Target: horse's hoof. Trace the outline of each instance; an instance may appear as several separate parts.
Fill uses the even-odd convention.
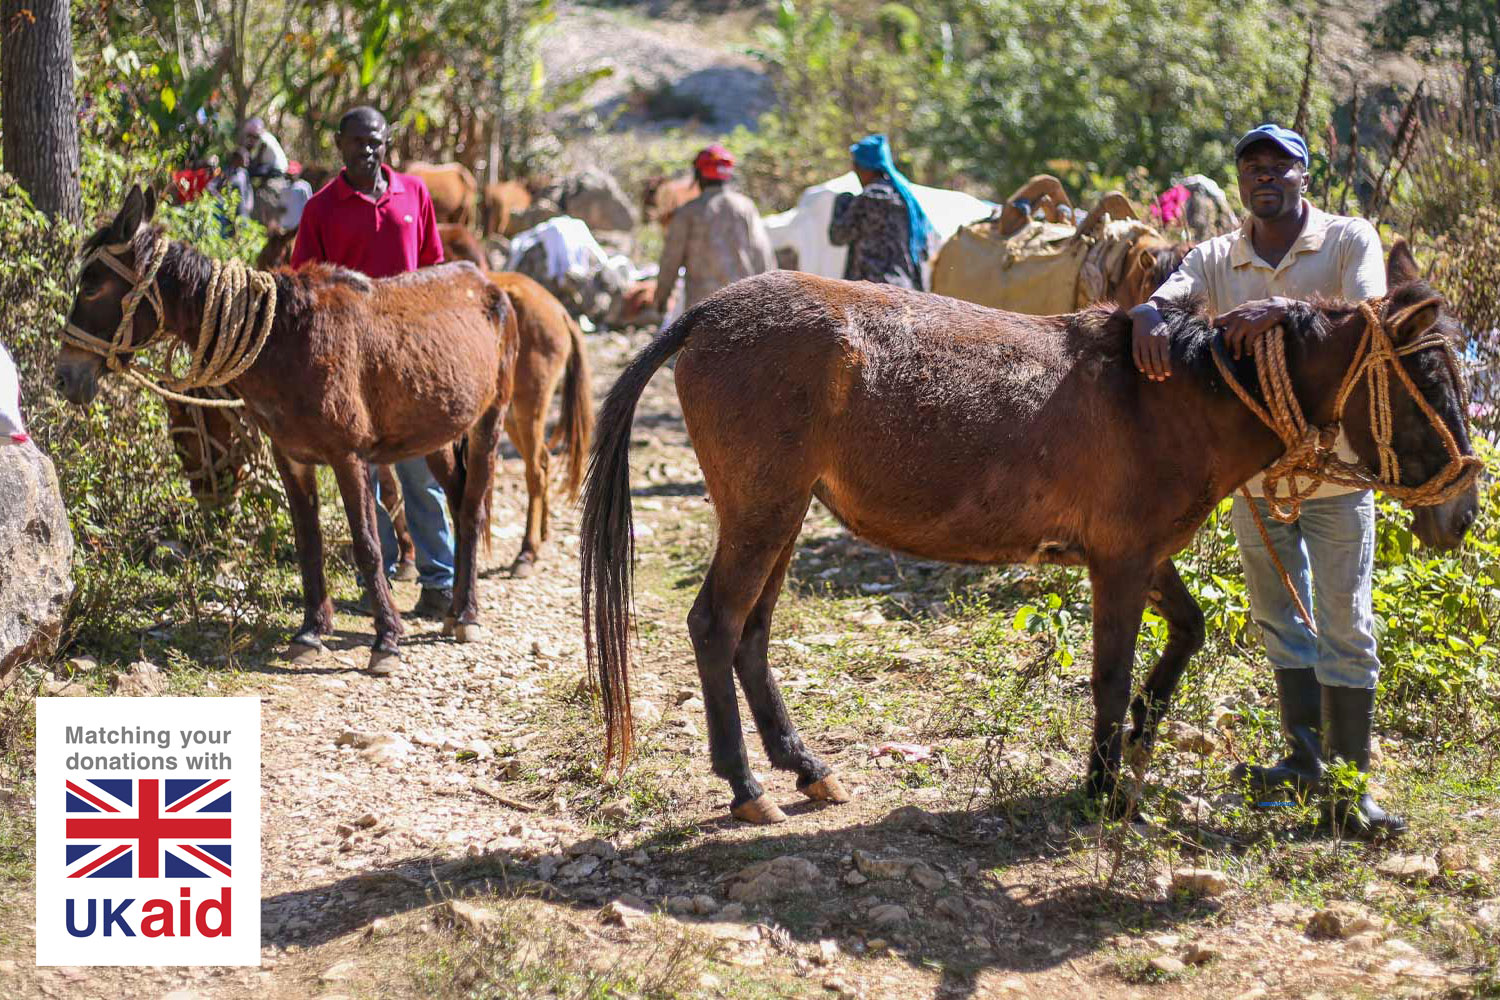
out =
[[[455,615],[447,615],[443,617],[443,622],[440,634],[444,637],[452,637],[456,634],[458,622]]]
[[[510,577],[517,579],[523,579],[531,577],[535,570],[535,559],[523,556],[517,558],[510,570]]]
[[[394,675],[400,665],[400,655],[398,651],[373,648],[366,672],[372,676],[383,677]]]
[[[758,825],[780,824],[787,820],[786,814],[763,794],[757,798],[732,808],[731,813],[734,818]]]
[[[289,651],[289,655],[297,655],[295,647],[300,647],[304,650],[324,651],[326,647],[317,632],[310,629],[298,633],[290,639],[290,646],[295,648]]]
[[[848,803],[852,798],[835,775],[831,773],[821,779],[798,789],[808,798],[815,801],[823,801],[839,804]]]
[[[395,581],[408,582],[419,580],[419,572],[414,561],[407,560],[400,563],[393,577]]]
[[[284,656],[288,664],[296,666],[309,664],[315,662],[327,649],[321,644],[315,645],[299,642],[295,638],[285,651]]]
[[[483,639],[485,635],[485,627],[478,623],[460,623],[455,626],[454,635],[459,643],[464,644],[477,642]]]

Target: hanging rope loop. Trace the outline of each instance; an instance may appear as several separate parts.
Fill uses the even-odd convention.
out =
[[[117,372],[161,396],[187,405],[226,408],[243,407],[242,399],[212,399],[183,395],[188,390],[222,386],[241,375],[253,364],[269,338],[276,311],[277,293],[273,274],[252,269],[238,261],[213,261],[198,337],[185,374],[179,377],[170,372],[170,362],[160,370],[141,370],[132,356],[159,341],[165,332],[165,315],[157,276],[171,243],[166,234],[158,231],[134,268],[126,264],[123,256],[133,248],[130,242],[100,245],[81,261],[80,274],[96,261],[102,262],[132,285],[122,300],[122,319],[109,339],[98,337],[68,321],[62,335],[63,343],[101,356],[108,371]],[[132,337],[135,314],[143,300],[155,311],[156,325],[144,340],[136,344]]]

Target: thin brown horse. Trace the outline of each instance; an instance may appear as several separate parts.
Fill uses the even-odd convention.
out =
[[[562,487],[569,500],[577,498],[592,432],[593,412],[589,371],[582,330],[552,294],[530,278],[515,273],[489,273],[490,280],[507,293],[515,311],[520,336],[512,402],[506,417],[506,431],[524,463],[528,499],[525,534],[511,571],[516,578],[530,576],[539,561],[550,527],[551,449],[562,447],[568,455]],[[201,502],[212,503],[231,494],[245,476],[250,456],[233,412],[166,401],[172,440],[195,495]],[[388,466],[379,466],[380,501],[392,518],[401,561],[396,579],[416,579],[413,542],[406,528],[399,484]],[[549,438],[544,429],[552,398],[561,387],[560,416]],[[233,397],[227,390],[199,390],[205,394]]]
[[[551,448],[562,447],[569,457],[562,488],[569,499],[576,500],[582,480],[594,422],[589,371],[582,331],[557,298],[530,277],[510,272],[489,272],[489,278],[512,301],[519,326],[519,347],[512,405],[506,421],[506,433],[524,461],[528,499],[525,534],[520,552],[511,568],[514,577],[530,577],[549,534]],[[562,391],[559,419],[549,440],[544,432],[551,400],[560,385]]]
[[[388,669],[404,632],[382,569],[368,467],[423,455],[447,494],[457,531],[454,598],[446,628],[464,642],[478,637],[477,546],[486,530],[496,451],[512,389],[518,333],[510,301],[471,264],[460,262],[375,281],[347,269],[317,264],[252,279],[275,293],[265,339],[236,362],[228,388],[245,401],[247,414],[272,441],[290,506],[302,572],[305,614],[293,643],[317,648],[334,623],[323,568],[323,542],[317,515],[316,464],[331,465],[348,515],[357,564],[370,585],[376,629],[370,667]],[[193,349],[224,346],[219,326],[202,333],[210,295],[222,272],[217,264],[151,225],[156,196],[133,186],[117,216],[84,244],[84,265],[56,366],[61,390],[75,404],[93,401],[109,356],[112,369],[128,367],[134,355],[162,333]],[[267,293],[257,310],[273,301]]]
[[[632,736],[628,665],[633,550],[628,455],[633,409],[650,376],[673,354],[681,410],[719,520],[718,546],[688,621],[703,690],[714,773],[731,783],[734,816],[763,823],[785,818],[751,773],[743,741],[733,678],[739,680],[772,766],[796,772],[798,788],[811,799],[847,801],[837,778],[796,733],[766,662],[772,615],[811,497],[817,497],[850,531],[880,545],[929,559],[982,564],[1041,562],[1086,566],[1093,587],[1094,711],[1088,789],[1108,796],[1117,780],[1127,708],[1134,741],[1148,748],[1184,667],[1204,639],[1204,617],[1171,562],[1221,500],[1283,452],[1280,440],[1229,389],[1216,369],[1210,321],[1190,305],[1172,311],[1174,379],[1153,385],[1132,368],[1128,314],[1099,308],[1050,318],[1004,313],[934,295],[775,271],[736,283],[697,306],[638,355],[613,387],[604,405],[585,491],[582,527],[582,590],[588,655],[602,687],[610,757],[628,758]],[[1299,306],[1288,320],[1287,351],[1297,397],[1313,424],[1327,425],[1367,327],[1363,312],[1352,305]],[[1425,484],[1451,467],[1446,439],[1403,389],[1390,394],[1401,483]],[[1393,292],[1379,307],[1380,323],[1396,344],[1410,344],[1434,325],[1456,332],[1430,288],[1415,280],[1404,248],[1391,258]],[[1432,346],[1390,362],[1408,371],[1464,456],[1471,456],[1450,349]],[[1477,513],[1474,459],[1467,457],[1460,493],[1416,510],[1415,531],[1427,545],[1457,546]],[[1169,639],[1138,697],[1131,699],[1133,659],[1142,612],[1149,601],[1168,621]],[[1366,466],[1376,463],[1366,382],[1358,381],[1349,400],[1344,427]],[[1249,360],[1232,364],[1241,383],[1259,385]]]

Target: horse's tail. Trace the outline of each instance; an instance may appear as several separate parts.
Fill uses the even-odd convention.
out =
[[[594,416],[590,385],[590,371],[585,349],[583,332],[571,315],[562,310],[568,324],[571,343],[571,353],[567,363],[562,390],[560,418],[548,442],[549,450],[562,446],[568,452],[568,465],[564,485],[567,497],[576,501],[583,478],[594,425]]]
[[[586,655],[590,672],[598,678],[606,727],[605,766],[618,756],[621,768],[627,764],[634,741],[629,682],[629,646],[633,615],[633,530],[628,455],[634,411],[643,390],[656,371],[684,345],[701,310],[694,308],[639,353],[615,382],[602,406],[583,492],[580,532],[581,589]]]

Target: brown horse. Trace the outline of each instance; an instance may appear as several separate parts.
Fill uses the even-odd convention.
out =
[[[532,200],[532,193],[522,182],[508,180],[489,184],[484,187],[481,216],[481,231],[485,237],[497,235],[510,237],[516,234],[512,229],[512,218],[530,207]]]
[[[239,409],[194,405],[165,397],[169,437],[195,500],[203,509],[219,509],[245,484],[262,442],[260,434]],[[376,466],[380,503],[390,517],[397,544],[399,561],[396,580],[416,580],[415,547],[406,522],[401,486],[389,465]],[[192,390],[184,394],[198,399],[237,399],[231,391],[221,387]]]
[[[490,272],[489,279],[508,296],[515,309],[519,330],[519,347],[512,405],[504,427],[525,464],[528,499],[525,535],[520,552],[511,568],[515,577],[530,577],[549,534],[550,449],[561,446],[569,456],[563,487],[569,500],[577,499],[594,424],[590,378],[582,331],[558,299],[528,276],[509,272]],[[549,440],[544,433],[549,403],[560,384],[562,391],[560,417]]]
[[[479,186],[473,174],[464,164],[453,162],[436,164],[412,160],[404,166],[402,172],[418,177],[428,189],[439,222],[457,223],[471,228],[477,221]]]
[[[342,268],[319,264],[269,274],[277,295],[268,336],[246,368],[227,384],[246,404],[247,414],[271,440],[291,510],[303,580],[305,615],[292,643],[316,648],[332,629],[332,606],[326,587],[314,465],[331,465],[349,518],[357,564],[370,586],[376,629],[371,668],[397,657],[403,629],[381,567],[368,466],[422,455],[445,490],[457,529],[454,595],[446,628],[464,642],[478,637],[477,546],[486,528],[496,452],[512,388],[518,332],[508,298],[470,264],[459,262],[376,281]],[[91,345],[117,343],[133,354],[164,333],[193,349],[198,345],[206,304],[217,270],[209,259],[150,225],[156,196],[135,186],[113,221],[84,244],[84,266],[56,366],[61,391],[72,403],[87,404],[97,396],[105,351]]]
[[[517,577],[529,577],[540,559],[543,543],[549,537],[550,507],[551,449],[562,447],[569,456],[562,487],[569,499],[576,499],[582,479],[593,426],[590,378],[582,330],[552,294],[531,279],[515,273],[490,273],[490,280],[507,293],[515,310],[519,333],[519,346],[511,405],[506,418],[506,431],[525,465],[528,497],[525,537],[510,572]],[[173,442],[195,494],[202,502],[217,502],[219,497],[227,497],[244,477],[250,455],[242,442],[234,411],[192,406],[166,400]],[[400,485],[388,466],[377,466],[381,502],[393,520],[401,561],[396,579],[415,579],[414,548],[406,525]],[[560,417],[549,439],[544,430],[551,399],[561,386]],[[202,390],[203,394],[213,393],[232,398],[228,390]]]
[[[648,179],[645,183],[642,197],[643,217],[647,222],[656,221],[665,229],[678,209],[701,194],[695,175],[689,174],[673,176],[659,175]]]
[[[632,360],[605,402],[585,490],[582,530],[582,591],[588,655],[602,687],[610,757],[628,758],[632,736],[628,666],[633,551],[628,456],[633,409],[650,376],[672,355],[683,416],[720,524],[716,552],[688,620],[705,701],[713,771],[732,785],[734,816],[763,823],[785,818],[750,772],[733,685],[737,675],[772,765],[796,772],[798,788],[811,799],[848,800],[837,779],[796,733],[766,662],[772,615],[811,497],[817,497],[850,531],[883,546],[931,559],[980,564],[1043,562],[1087,566],[1092,586],[1094,721],[1087,788],[1096,795],[1114,791],[1127,709],[1133,721],[1131,740],[1148,748],[1182,671],[1204,639],[1204,617],[1171,562],[1221,500],[1283,452],[1280,440],[1230,391],[1214,365],[1214,332],[1194,303],[1171,310],[1174,378],[1149,384],[1131,366],[1129,315],[1098,308],[1064,316],[1026,316],[870,283],[839,282],[792,272],[774,272],[735,283],[695,307]],[[1359,309],[1338,302],[1296,306],[1288,318],[1287,352],[1300,403],[1314,425],[1326,425],[1367,326]],[[1379,322],[1400,345],[1434,325],[1458,332],[1401,247],[1391,258],[1393,288]],[[1428,482],[1449,460],[1439,432],[1403,390],[1390,393],[1402,483]],[[1470,454],[1458,387],[1443,348],[1426,347],[1400,359],[1465,455]],[[1477,514],[1478,494],[1471,475],[1466,490],[1439,506],[1417,508],[1414,531],[1427,545],[1457,546]],[[1148,601],[1168,621],[1168,641],[1137,699],[1130,700],[1137,630]],[[1364,464],[1376,467],[1365,381],[1349,397],[1345,428]],[[1242,384],[1259,385],[1249,359],[1233,365]]]

